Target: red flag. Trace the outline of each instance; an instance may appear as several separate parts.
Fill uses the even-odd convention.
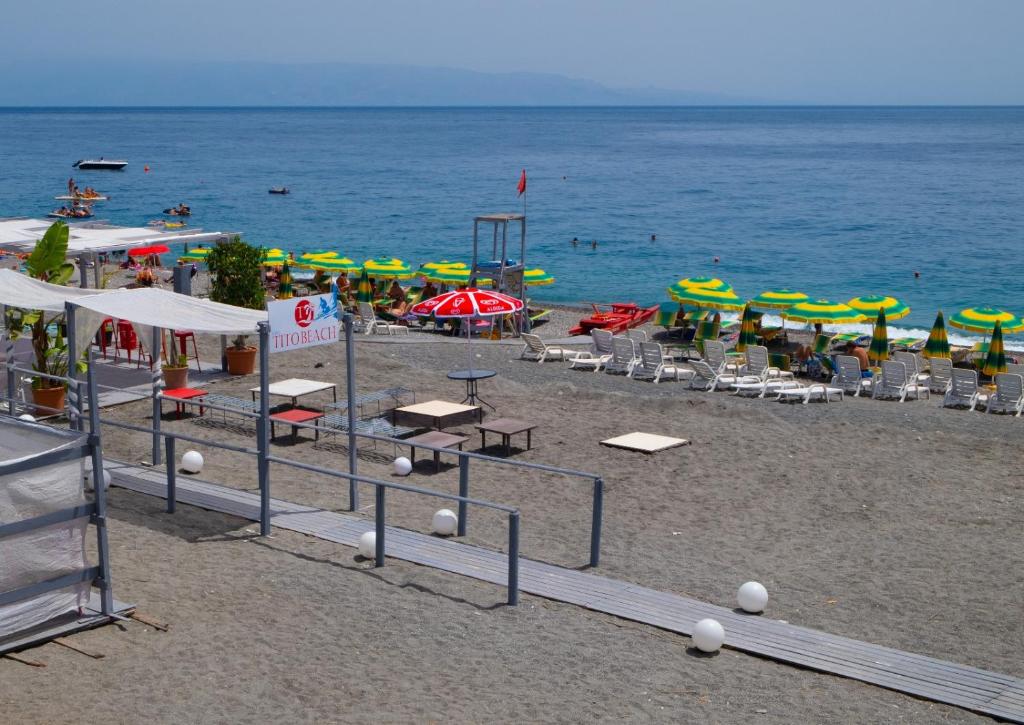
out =
[[[517,186],[518,195],[522,195],[526,192],[527,186],[527,178],[525,169],[523,169]]]

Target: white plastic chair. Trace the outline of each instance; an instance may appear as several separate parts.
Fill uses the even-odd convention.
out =
[[[863,377],[859,361],[855,356],[841,355],[836,357],[837,367],[837,372],[831,380],[831,385],[841,388],[845,392],[857,397],[862,391],[870,390],[872,383],[871,379]]]
[[[613,336],[611,332],[603,329],[592,329],[591,334],[592,342],[590,351],[583,351],[571,361],[570,368],[581,368],[592,367],[594,372],[598,372],[612,357],[612,342]]]
[[[909,379],[922,383],[928,383],[929,374],[921,372],[921,362],[919,356],[913,353],[904,351],[898,351],[891,354],[893,360],[903,362],[906,366]]]
[[[996,374],[994,381],[996,386],[995,392],[989,395],[986,407],[987,412],[992,413],[997,411],[1014,413],[1018,418],[1024,410],[1024,379],[1020,374],[1006,373]]]
[[[725,344],[718,340],[704,340],[703,345],[704,351],[703,360],[717,373],[727,372],[736,374],[739,373],[739,365],[727,359]]]
[[[931,358],[929,364],[930,371],[928,381],[929,390],[933,393],[942,394],[944,395],[950,387],[953,369],[953,365],[951,359],[947,358]]]
[[[762,346],[748,346],[746,350],[746,363],[741,369],[742,374],[754,376],[762,380],[773,378],[782,378],[794,379],[794,374],[790,371],[783,371],[779,368],[770,366],[768,350]]]
[[[726,389],[737,383],[759,383],[764,382],[752,376],[741,376],[728,372],[716,372],[705,360],[691,360],[690,364],[696,374],[690,380],[690,387],[694,389],[701,389],[707,391],[719,389]]]
[[[645,343],[640,343],[640,361],[629,372],[626,376],[636,379],[637,377],[652,378],[653,383],[657,384],[663,375],[667,375],[678,381],[684,379],[689,380],[695,376],[694,370],[687,368],[681,368],[673,362],[670,356],[666,356],[662,347],[659,343]]]
[[[882,362],[881,373],[873,385],[872,398],[892,398],[904,402],[912,393],[916,400],[924,393],[926,397],[930,397],[930,392],[927,386],[922,385],[914,379],[909,377],[906,364],[902,362],[890,360]]]
[[[361,326],[365,334],[381,334],[392,335],[403,334],[407,335],[409,331],[407,326],[392,324],[377,319],[371,304],[364,302],[359,302],[357,326]]]
[[[573,360],[584,352],[580,350],[573,350],[558,346],[547,346],[538,335],[523,332],[520,337],[524,343],[524,347],[519,358],[536,360],[539,364],[549,360]]]
[[[612,358],[605,363],[605,371],[611,373],[624,373],[628,376],[634,367],[641,361],[634,341],[628,337],[620,336],[614,336],[612,340]]]
[[[978,388],[978,371],[959,368],[953,368],[949,387],[944,396],[943,407],[965,407],[973,411],[981,398]]]

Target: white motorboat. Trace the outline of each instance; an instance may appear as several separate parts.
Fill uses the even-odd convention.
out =
[[[108,160],[101,157],[98,159],[82,159],[75,162],[72,167],[82,170],[121,170],[126,166],[128,162],[124,160]]]

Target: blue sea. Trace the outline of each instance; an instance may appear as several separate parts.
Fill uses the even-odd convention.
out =
[[[195,211],[189,226],[239,232],[250,242],[293,250],[333,248],[355,259],[391,254],[414,264],[437,259],[469,259],[474,215],[525,208],[515,189],[521,169],[527,169],[528,263],[554,274],[556,285],[533,289],[533,298],[560,302],[664,301],[666,287],[684,276],[721,276],[747,297],[778,286],[840,301],[870,292],[898,296],[910,305],[913,313],[890,328],[927,330],[940,307],[947,315],[964,307],[985,304],[1024,314],[1024,108],[729,108],[259,109],[0,109],[0,216],[43,216],[57,205],[69,175],[112,196],[96,217],[123,225],[143,225],[171,205],[186,201]],[[76,159],[98,156],[129,160],[124,172],[77,172],[70,167]],[[267,189],[287,185],[290,196],[269,196]]]

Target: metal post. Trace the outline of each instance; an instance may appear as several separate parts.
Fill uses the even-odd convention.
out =
[[[17,414],[17,408],[15,399],[16,387],[16,372],[12,369],[13,363],[11,357],[13,353],[13,344],[9,349],[11,352],[7,359],[7,391],[9,414],[13,417]]]
[[[345,337],[346,351],[346,392],[348,404],[347,409],[349,472],[352,476],[357,476],[358,461],[357,450],[355,390],[355,352],[353,326],[353,314],[347,311],[342,317]],[[359,501],[358,482],[353,478],[349,478],[349,511],[356,511],[359,507]]]
[[[162,370],[159,357],[162,339],[162,329],[158,327],[153,327],[150,342],[152,402],[152,417],[153,423],[152,446],[152,465],[160,465],[161,461],[160,429],[161,425],[161,400],[160,396],[162,389]]]
[[[167,487],[166,508],[167,513],[174,513],[176,506],[176,467],[175,438],[172,436],[165,436],[166,462]]]
[[[261,501],[260,508],[260,530],[262,536],[268,536],[270,532],[270,500],[269,455],[269,378],[269,322],[262,321],[258,323],[259,337],[260,415],[257,427],[258,442],[257,446],[258,476]]]
[[[383,567],[385,563],[385,528],[386,524],[385,497],[386,488],[378,484],[375,487],[375,530],[376,535],[375,544],[375,567]]]
[[[460,456],[459,461],[459,496],[465,499],[469,497],[469,471],[470,459],[465,456]],[[467,522],[468,506],[466,500],[460,500],[458,503],[457,535],[461,537],[466,536],[467,528]]]
[[[86,265],[86,254],[84,253],[78,256],[79,263],[80,281],[80,286],[83,290],[88,288],[88,281]]]
[[[67,347],[68,375],[72,380],[76,379],[76,365],[78,358],[78,353],[76,341],[76,325],[75,306],[70,302],[65,300],[65,308],[67,335],[66,343]],[[69,384],[67,391],[69,410],[70,425],[73,430],[83,430],[82,413],[82,402],[77,385]]]
[[[87,380],[89,427],[89,441],[92,451],[92,471],[96,510],[92,520],[97,529],[97,550],[100,572],[98,584],[101,597],[101,611],[105,616],[113,612],[113,603],[108,538],[106,523],[106,492],[104,482],[100,429],[98,398],[96,387],[93,353],[91,348],[88,355]]]
[[[593,504],[591,534],[591,539],[590,566],[595,567],[599,566],[602,522],[603,514],[603,480],[595,477],[593,485]]]
[[[519,595],[519,531],[520,513],[516,511],[509,514],[509,540],[508,563],[508,580],[507,584],[508,592],[508,605],[513,606],[518,605]]]
[[[220,335],[220,344],[221,352],[220,356],[221,360],[221,366],[222,372],[227,372],[228,369],[227,364],[227,357],[226,353],[227,345],[227,339],[225,335]]]
[[[96,251],[92,253],[92,258],[94,265],[94,285],[96,289],[100,289],[101,285],[101,265],[99,259],[99,255]]]

